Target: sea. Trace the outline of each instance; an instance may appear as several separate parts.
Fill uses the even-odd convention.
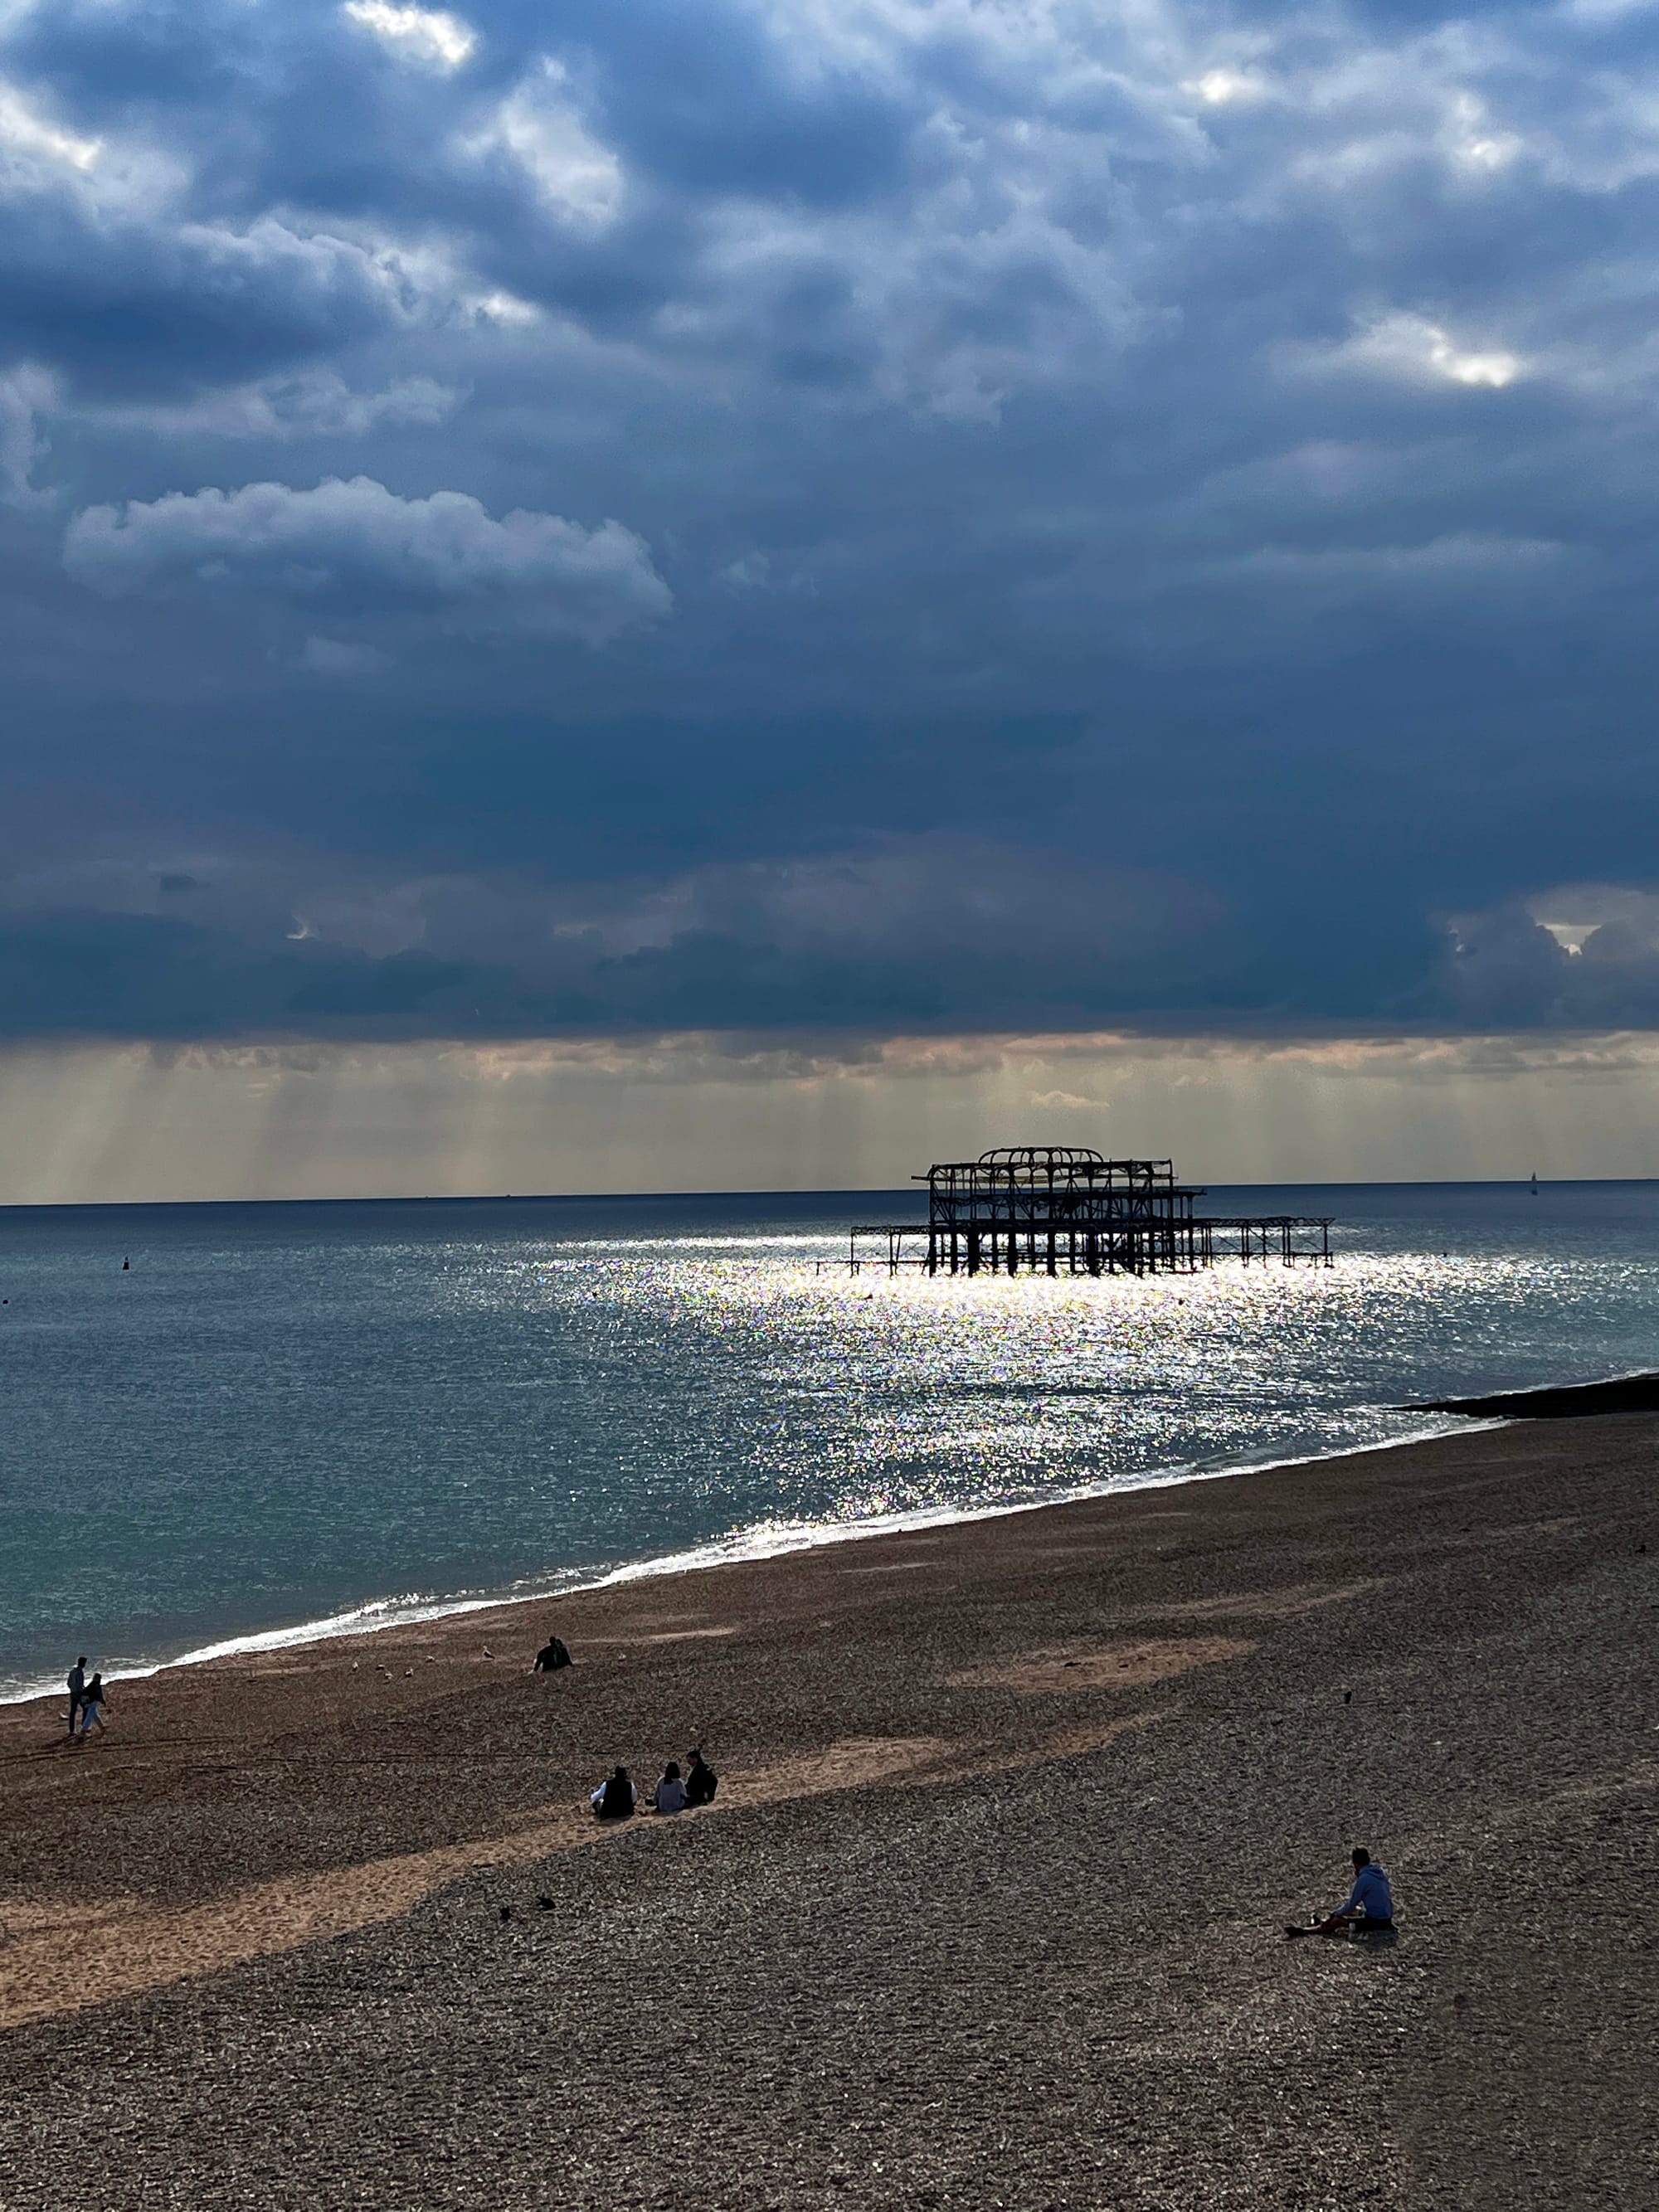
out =
[[[437,1614],[501,1596],[530,1599],[660,1567],[741,1559],[859,1534],[1400,1442],[1459,1425],[1413,1401],[1626,1373],[1659,1364],[1659,1182],[1212,1188],[1205,1210],[1334,1216],[1330,1269],[1224,1261],[1200,1276],[1060,1280],[848,1272],[849,1224],[921,1218],[916,1192],[0,1208],[0,1698],[57,1686],[78,1652],[115,1674]]]

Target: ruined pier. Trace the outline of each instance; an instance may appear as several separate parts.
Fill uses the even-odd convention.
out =
[[[849,1265],[854,1273],[873,1264],[893,1274],[909,1266],[928,1273],[1086,1275],[1195,1273],[1227,1257],[1329,1267],[1331,1218],[1293,1215],[1207,1215],[1195,1210],[1203,1189],[1178,1183],[1170,1159],[1109,1159],[1092,1149],[1075,1146],[1013,1146],[988,1151],[974,1161],[936,1164],[915,1181],[928,1185],[928,1215],[926,1223],[855,1224],[850,1232]]]

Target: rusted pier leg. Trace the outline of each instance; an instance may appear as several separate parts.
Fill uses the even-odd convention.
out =
[[[1057,1274],[1057,1240],[1055,1233],[1051,1231],[1047,1237],[1047,1273],[1051,1279]]]

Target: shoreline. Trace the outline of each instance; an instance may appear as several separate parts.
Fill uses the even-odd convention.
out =
[[[1073,1486],[1045,1498],[981,1507],[933,1508],[858,1522],[795,1524],[758,1541],[752,1532],[738,1532],[678,1551],[621,1563],[590,1577],[587,1569],[549,1570],[489,1592],[465,1592],[448,1596],[367,1599],[348,1610],[295,1623],[246,1632],[162,1658],[105,1669],[111,1683],[141,1681],[236,1659],[360,1641],[399,1631],[536,1604],[554,1604],[583,1595],[674,1576],[792,1557],[843,1544],[973,1524],[1092,1501],[1326,1463],[1504,1425],[1516,1416],[1465,1413],[1463,1401],[1401,1408],[1443,1415],[1441,1424],[1334,1449],[1206,1468],[1163,1470]],[[64,1685],[57,1680],[0,1689],[0,1711],[63,1698]],[[1567,1389],[1592,1390],[1607,1386],[1577,1384]]]
[[[791,1524],[768,1539],[753,1531],[731,1532],[677,1552],[626,1560],[593,1574],[586,1568],[547,1569],[491,1590],[401,1599],[372,1596],[342,1612],[237,1633],[161,1658],[107,1669],[111,1682],[147,1680],[173,1671],[217,1664],[228,1660],[363,1638],[488,1612],[563,1601],[576,1595],[670,1576],[794,1555],[836,1545],[993,1520],[1086,1501],[1324,1463],[1530,1419],[1594,1419],[1619,1414],[1659,1413],[1659,1371],[1643,1369],[1583,1382],[1532,1386],[1522,1390],[1407,1402],[1398,1411],[1441,1416],[1438,1425],[1333,1449],[1207,1468],[1163,1469],[1069,1487],[1042,1498],[979,1507],[934,1507],[861,1522]],[[62,1685],[54,1680],[0,1688],[0,1711],[62,1698]]]

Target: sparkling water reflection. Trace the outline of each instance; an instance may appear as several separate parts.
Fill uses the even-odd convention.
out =
[[[896,1515],[959,1513],[1168,1475],[1338,1449],[1422,1431],[1407,1400],[1649,1365],[1659,1270],[1659,1185],[1366,1188],[1213,1194],[1217,1211],[1325,1211],[1338,1216],[1338,1265],[1328,1272],[1224,1264],[1207,1276],[1138,1282],[847,1276],[843,1224],[915,1204],[893,1196],[118,1209],[0,1212],[0,1351],[8,1410],[0,1457],[0,1677],[15,1683],[58,1671],[69,1644],[130,1662],[375,1603],[431,1601],[528,1581],[538,1588],[712,1544],[742,1549]]]

